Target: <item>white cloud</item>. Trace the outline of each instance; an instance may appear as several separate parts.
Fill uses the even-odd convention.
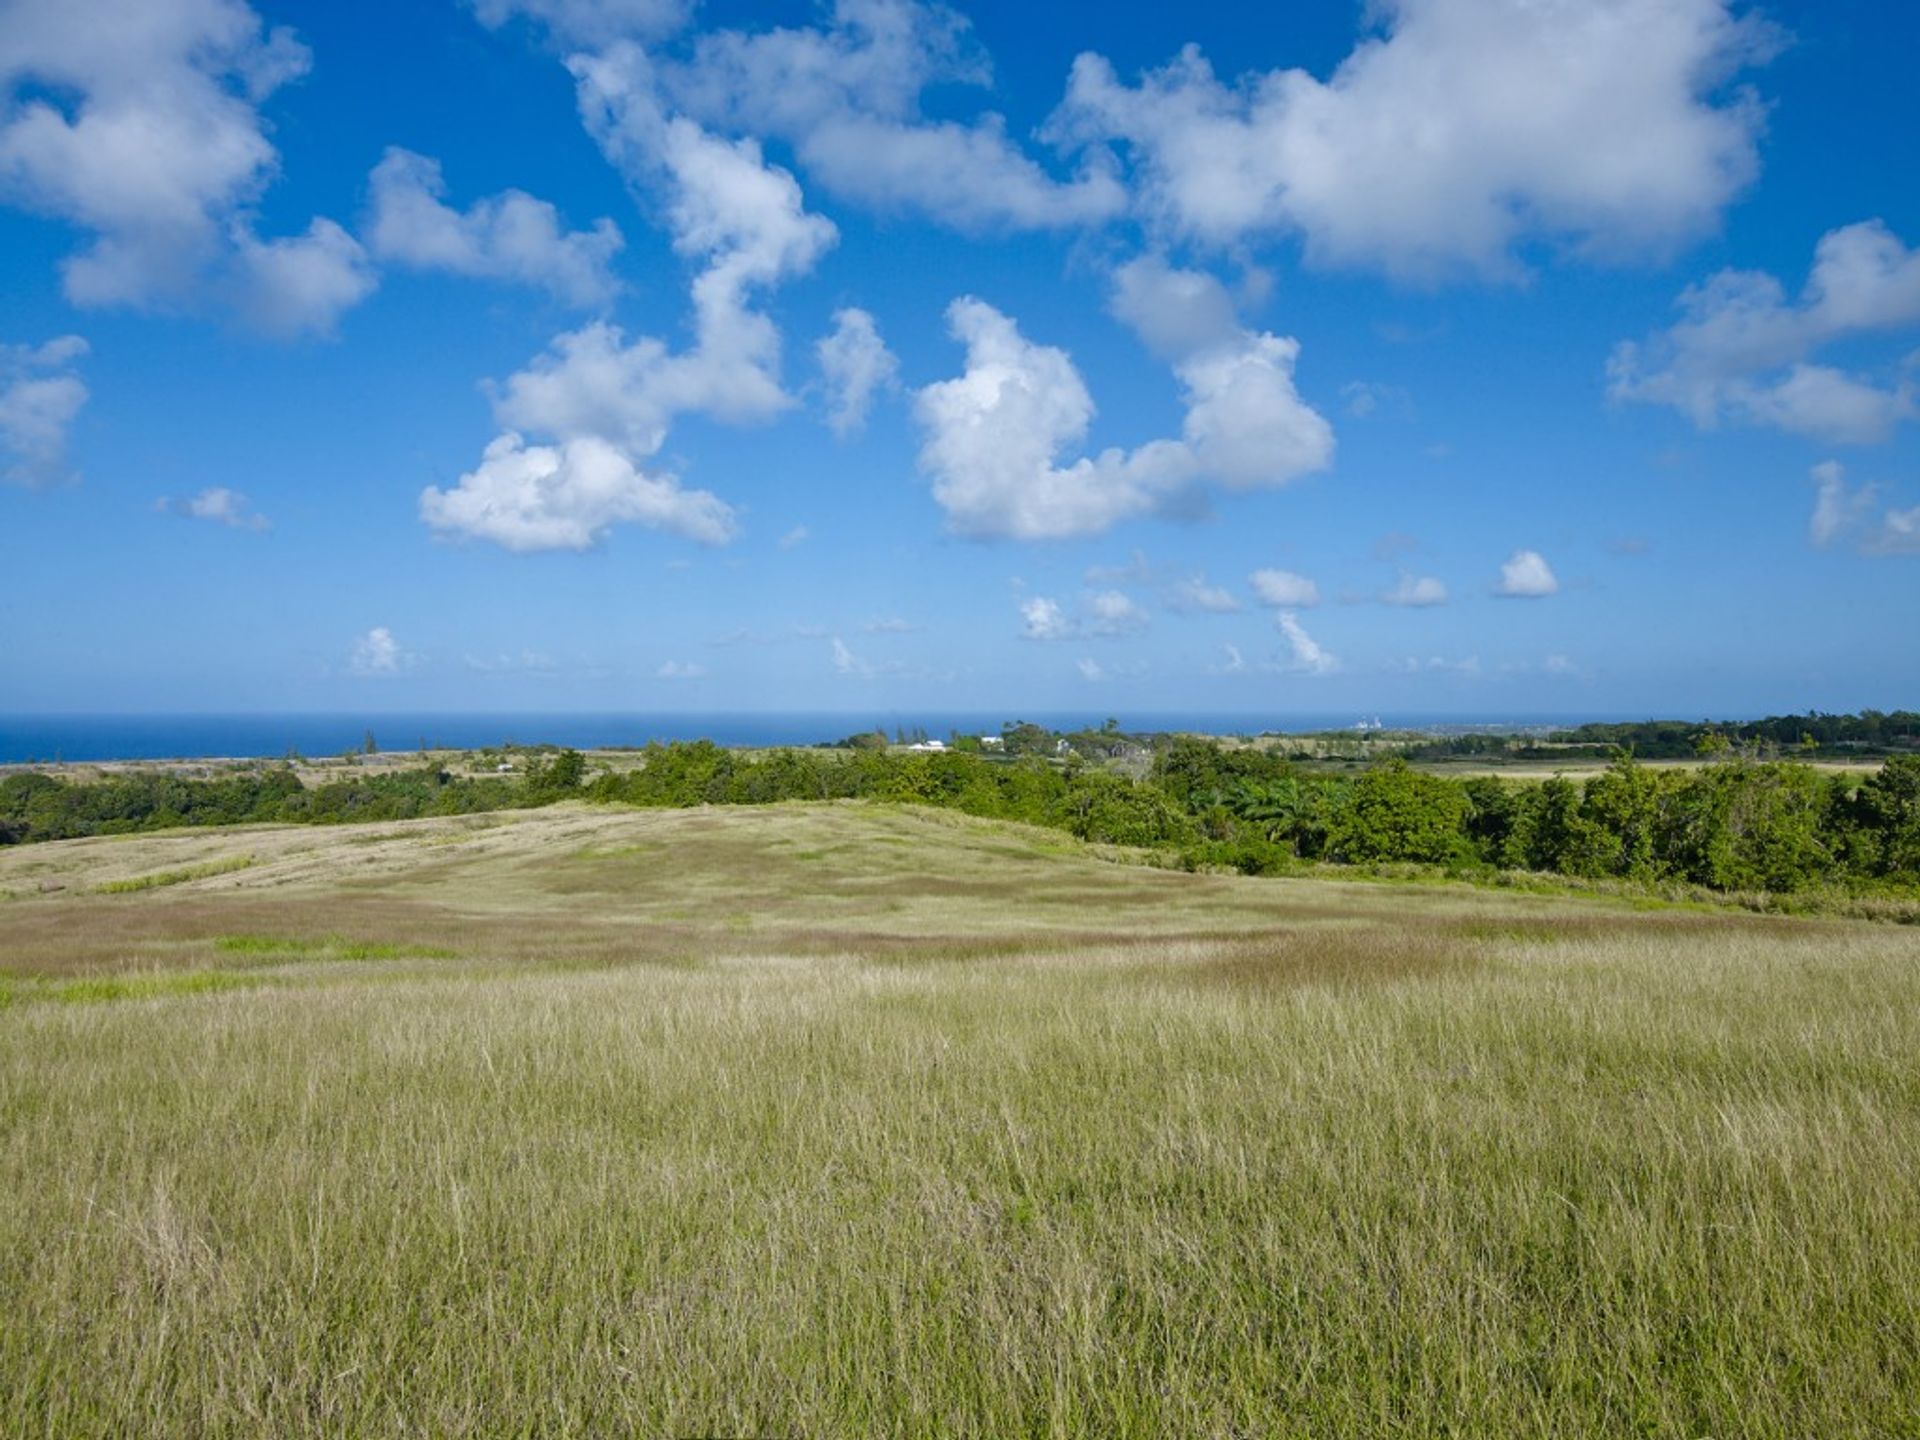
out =
[[[361,302],[375,288],[377,281],[361,244],[330,219],[316,218],[305,235],[263,241],[244,231],[234,233],[238,307],[254,327],[267,334],[287,338],[303,334],[332,335],[341,314]]]
[[[349,657],[349,668],[353,674],[365,677],[395,675],[414,662],[414,657],[404,651],[390,629],[384,626],[378,626],[371,629],[358,639]]]
[[[1248,334],[1239,346],[1200,352],[1177,367],[1188,406],[1183,435],[1202,473],[1235,489],[1282,485],[1302,475],[1324,469],[1331,461],[1335,441],[1329,424],[1299,397],[1292,380],[1300,346],[1295,339],[1267,334]]]
[[[643,53],[623,45],[606,55],[574,57],[581,109],[602,150],[636,183],[662,188],[675,250],[704,262],[691,283],[695,344],[680,352],[649,336],[628,343],[619,328],[599,321],[555,338],[547,352],[496,390],[493,411],[504,433],[488,447],[481,466],[448,493],[431,488],[422,494],[422,517],[439,530],[486,538],[516,550],[589,547],[613,523],[632,521],[721,544],[737,530],[733,510],[708,492],[682,490],[673,476],[645,473],[641,467],[660,450],[676,416],[699,412],[730,423],[764,422],[794,404],[778,380],[780,335],[772,320],[751,305],[753,293],[810,268],[837,237],[831,222],[805,211],[799,188],[789,173],[765,162],[756,141],[728,142],[661,108]],[[554,445],[525,445],[521,433],[553,438]]]
[[[1884,513],[1876,531],[1868,540],[1865,549],[1869,554],[1907,554],[1920,555],[1920,505],[1903,510],[1889,510]]]
[[[62,262],[65,293],[77,305],[191,306],[222,292],[237,297],[245,313],[280,331],[327,330],[340,309],[364,296],[372,283],[352,260],[353,241],[329,221],[316,221],[304,237],[256,239],[249,212],[278,165],[257,105],[282,84],[306,72],[309,54],[285,26],[267,30],[245,0],[104,0],[83,6],[67,0],[15,0],[0,9],[0,196],[91,233],[87,247]],[[264,308],[258,280],[290,283],[296,294]]]
[[[1084,571],[1084,578],[1089,585],[1122,583],[1143,585],[1153,583],[1159,575],[1143,550],[1135,548],[1125,562],[1112,565],[1091,565]]]
[[[846,437],[863,429],[874,395],[897,386],[897,359],[881,339],[873,315],[859,308],[847,307],[834,312],[834,330],[815,343],[816,356],[828,389],[828,425],[838,435]]]
[[[1913,380],[1903,375],[1883,384],[1811,360],[1820,349],[1850,337],[1920,325],[1920,252],[1908,249],[1881,221],[1871,220],[1826,232],[1816,246],[1813,263],[1798,300],[1789,301],[1779,280],[1762,272],[1726,270],[1684,291],[1677,302],[1684,318],[1644,344],[1621,342],[1608,360],[1609,394],[1616,400],[1663,404],[1679,410],[1703,430],[1730,420],[1776,428],[1838,443],[1867,444],[1886,439],[1898,423],[1918,414]]]
[[[1161,255],[1146,253],[1114,269],[1109,307],[1116,317],[1135,331],[1153,352],[1168,360],[1179,360],[1204,351],[1237,344],[1243,335],[1232,298],[1216,277],[1200,271],[1170,268]]]
[[[1160,257],[1148,254],[1116,269],[1111,308],[1158,354],[1173,361],[1188,406],[1182,436],[1200,475],[1235,488],[1282,484],[1329,465],[1335,445],[1330,425],[1299,397],[1292,379],[1300,348],[1295,339],[1242,329],[1221,282],[1202,272],[1169,268]]]
[[[1289,658],[1281,664],[1284,670],[1317,676],[1331,673],[1339,668],[1339,660],[1320,645],[1306,632],[1293,611],[1283,610],[1275,618],[1275,626],[1289,645]]]
[[[371,202],[367,242],[382,261],[478,278],[511,281],[539,287],[572,304],[590,307],[610,302],[620,287],[608,268],[623,245],[623,238],[611,219],[601,218],[591,230],[566,232],[554,205],[516,189],[479,200],[462,213],[443,203],[447,188],[439,161],[392,146],[370,176]]]
[[[1340,391],[1348,415],[1357,419],[1368,419],[1385,412],[1404,418],[1412,414],[1411,394],[1403,387],[1382,382],[1352,381],[1342,386]]]
[[[1173,586],[1167,602],[1172,609],[1183,612],[1199,612],[1221,614],[1238,612],[1242,607],[1240,602],[1227,588],[1209,583],[1203,574],[1181,580]]]
[[[1313,607],[1319,604],[1320,594],[1316,583],[1307,577],[1282,569],[1264,569],[1254,572],[1248,579],[1257,598],[1262,605],[1293,609]]]
[[[206,487],[193,496],[178,499],[164,498],[157,505],[161,510],[189,518],[203,520],[233,528],[261,532],[271,529],[270,521],[255,509],[247,496],[226,487]]]
[[[1511,598],[1540,598],[1558,593],[1559,584],[1547,562],[1537,551],[1518,550],[1501,566],[1501,576],[1496,594]]]
[[[1032,640],[1049,641],[1065,638],[1075,631],[1057,602],[1053,599],[1036,596],[1022,602],[1019,608],[1022,617],[1024,637]]]
[[[1060,467],[1059,453],[1083,440],[1095,411],[1082,379],[1065,351],[1028,342],[1011,319],[971,296],[948,307],[949,328],[967,347],[966,371],[959,377],[920,389],[914,412],[927,433],[919,463],[934,478],[933,493],[955,532],[975,538],[1045,539],[1099,533],[1121,520],[1152,511],[1193,479],[1193,456],[1178,442],[1156,441],[1130,453],[1115,449]]]
[[[835,672],[842,676],[857,678],[872,678],[877,672],[871,664],[851,651],[839,637],[833,637],[831,641],[832,661]]]
[[[1844,468],[1831,460],[1815,465],[1809,472],[1816,486],[1816,502],[1809,519],[1809,540],[1815,547],[1826,548],[1843,539],[1851,540],[1862,555],[1920,554],[1920,507],[1906,510],[1885,509],[1875,514],[1880,492],[1871,484],[1851,488],[1846,482]]]
[[[1726,204],[1755,175],[1762,106],[1743,90],[1721,99],[1721,85],[1741,66],[1766,59],[1778,38],[1762,21],[1734,17],[1726,0],[1381,0],[1367,9],[1376,24],[1325,83],[1297,68],[1220,82],[1195,46],[1128,87],[1101,55],[1082,54],[1048,132],[1068,144],[1123,143],[1131,158],[1142,214],[1167,233],[1226,248],[1263,233],[1298,230],[1315,261],[1379,265],[1401,276],[1430,277],[1460,270],[1510,274],[1515,247],[1538,236],[1565,241],[1594,252],[1661,250],[1712,228]]]
[[[1115,590],[1108,590],[1093,593],[1087,597],[1087,609],[1089,617],[1086,628],[1091,635],[1112,636],[1134,633],[1147,628],[1149,620],[1146,612],[1125,593]]]
[[[1809,541],[1817,547],[1827,547],[1846,530],[1856,525],[1871,506],[1873,495],[1871,486],[1854,491],[1846,485],[1843,466],[1830,459],[1814,466],[1810,473],[1817,486],[1815,507],[1809,519]]]
[[[89,352],[86,341],[70,334],[37,346],[0,345],[0,480],[33,487],[51,484],[69,477],[66,456],[69,429],[90,394],[73,367]]]
[[[1434,655],[1423,658],[1411,656],[1388,668],[1408,674],[1437,673],[1451,673],[1463,675],[1477,675],[1480,671],[1480,663],[1477,656],[1469,656],[1459,659],[1449,659],[1442,656]]]
[[[959,378],[929,385],[917,393],[915,413],[927,435],[919,458],[952,530],[974,538],[1048,539],[1100,533],[1120,521],[1164,509],[1210,478],[1231,486],[1278,485],[1329,461],[1332,431],[1296,396],[1291,379],[1297,343],[1270,335],[1245,335],[1233,345],[1199,352],[1175,367],[1184,384],[1187,411],[1182,440],[1154,440],[1130,451],[1112,449],[1061,466],[1060,456],[1083,443],[1096,409],[1067,352],[1028,341],[1010,318],[976,298],[964,297],[948,307],[949,328],[967,347],[966,370]]]
[[[528,649],[516,654],[501,654],[491,657],[466,655],[463,660],[468,669],[477,673],[497,675],[530,674],[544,675],[558,673],[562,667],[551,656]]]
[[[1227,643],[1222,648],[1226,656],[1224,664],[1217,668],[1216,673],[1231,674],[1245,673],[1248,667],[1239,648]]]
[[[865,622],[860,626],[863,632],[871,634],[904,634],[918,632],[922,627],[899,617],[883,617]]]
[[[1041,229],[1097,223],[1120,213],[1126,190],[1096,155],[1072,179],[1058,180],[1020,150],[991,112],[968,122],[925,119],[918,98],[930,85],[983,86],[991,80],[990,68],[967,34],[967,21],[949,7],[906,0],[836,0],[825,26],[746,31],[722,29],[701,35],[686,59],[658,61],[661,86],[685,112],[722,131],[754,134],[786,143],[809,178],[844,198],[884,211],[910,211],[965,229]]]
[[[1447,603],[1449,596],[1445,584],[1437,578],[1416,576],[1403,572],[1394,586],[1380,596],[1382,602],[1389,605],[1414,608],[1440,606]]]
[[[697,663],[686,663],[670,660],[659,666],[655,673],[656,678],[667,680],[689,680],[703,678],[708,674],[707,668]]]
[[[794,527],[781,536],[777,543],[781,550],[791,550],[806,542],[810,537],[810,529],[804,525],[799,525]]]
[[[449,491],[430,486],[421,494],[420,511],[425,524],[446,537],[486,539],[515,552],[592,548],[613,524],[629,522],[673,533],[710,545],[731,540],[737,528],[733,509],[706,491],[681,489],[674,477],[642,473],[618,446],[592,436],[580,436],[555,446],[527,445],[517,432],[508,431],[488,445],[479,466]]]
[[[652,39],[672,33],[685,23],[692,8],[691,0],[470,0],[477,17],[486,27],[499,27],[517,15],[545,25],[562,43],[596,45],[624,38]]]

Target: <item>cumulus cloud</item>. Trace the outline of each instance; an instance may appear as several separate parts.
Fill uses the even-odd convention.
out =
[[[510,281],[546,289],[562,301],[588,308],[609,302],[619,288],[608,267],[625,242],[611,219],[600,218],[591,230],[567,232],[554,205],[516,189],[476,201],[464,213],[444,203],[447,188],[439,161],[392,146],[370,176],[371,200],[367,237],[374,254],[384,261],[422,269],[443,270],[468,277]]]
[[[1173,362],[1187,408],[1182,438],[1200,475],[1234,488],[1278,485],[1328,466],[1335,446],[1331,426],[1299,397],[1293,380],[1300,347],[1295,339],[1243,329],[1223,286],[1207,273],[1169,267],[1160,257],[1147,254],[1115,270],[1111,304],[1116,316],[1136,330],[1150,349]]]
[[[516,552],[592,548],[612,525],[629,522],[681,535],[706,544],[723,544],[735,536],[737,525],[733,509],[707,491],[682,489],[672,476],[644,474],[618,446],[593,436],[579,436],[556,445],[529,445],[511,430],[497,437],[485,450],[480,464],[449,491],[429,486],[420,497],[420,513],[427,526],[446,537],[484,539]]]
[[[1496,594],[1510,598],[1541,598],[1558,593],[1559,584],[1547,562],[1539,553],[1531,550],[1517,550],[1502,566]]]
[[[897,360],[881,338],[874,317],[865,310],[849,306],[834,312],[834,329],[815,343],[816,356],[827,387],[827,421],[834,434],[846,437],[863,429],[875,394],[897,386]]]
[[[66,458],[69,430],[90,394],[74,368],[89,353],[86,341],[70,334],[37,346],[0,345],[0,480],[31,487],[49,485],[71,477]]]
[[[1149,621],[1147,614],[1139,605],[1123,592],[1116,590],[1094,592],[1086,598],[1087,616],[1086,628],[1089,634],[1104,636],[1115,636],[1134,633],[1147,628]]]
[[[1141,213],[1165,233],[1224,248],[1276,231],[1298,231],[1315,261],[1378,265],[1398,275],[1428,278],[1456,271],[1512,273],[1516,247],[1537,236],[1564,241],[1590,252],[1658,251],[1712,228],[1725,206],[1755,175],[1762,108],[1748,91],[1723,92],[1731,73],[1769,57],[1778,35],[1758,20],[1736,17],[1726,0],[1383,0],[1366,10],[1376,24],[1325,82],[1297,68],[1221,81],[1195,46],[1128,86],[1101,55],[1081,55],[1048,132],[1068,145],[1123,145],[1131,159]]]
[[[494,412],[503,432],[453,491],[423,491],[420,508],[427,523],[444,533],[472,535],[519,550],[589,547],[614,523],[632,521],[717,545],[737,533],[734,511],[708,492],[682,490],[676,478],[641,468],[660,450],[676,417],[695,412],[734,424],[768,420],[794,404],[779,379],[780,335],[771,318],[753,306],[757,293],[810,268],[837,237],[832,223],[805,210],[800,190],[790,173],[766,162],[756,141],[727,141],[662,108],[644,53],[621,45],[606,54],[573,58],[582,114],[603,150],[635,184],[661,190],[676,251],[703,263],[691,282],[695,344],[677,352],[653,336],[628,341],[620,328],[598,321],[555,338],[548,351],[494,390]],[[527,445],[525,434],[551,438],[552,444]]]
[[[413,663],[414,657],[404,651],[390,629],[384,626],[378,626],[369,630],[357,640],[349,657],[349,668],[353,674],[365,677],[386,676],[396,674]]]
[[[1083,657],[1075,661],[1076,667],[1083,679],[1092,682],[1097,682],[1106,678],[1106,671],[1097,661],[1089,657]]]
[[[1610,394],[1615,400],[1663,404],[1677,409],[1702,430],[1730,421],[1771,427],[1838,443],[1865,444],[1885,440],[1899,422],[1916,416],[1916,394],[1910,374],[1878,381],[1812,361],[1818,350],[1847,338],[1920,325],[1920,253],[1906,247],[1881,221],[1872,220],[1828,231],[1817,244],[1812,265],[1798,298],[1790,301],[1780,281],[1764,272],[1726,270],[1684,291],[1677,302],[1683,319],[1643,344],[1620,342],[1608,364]]]
[[[1920,507],[1903,510],[1887,509],[1876,511],[1880,493],[1875,485],[1848,486],[1842,465],[1831,460],[1815,465],[1809,473],[1816,486],[1816,501],[1808,525],[1809,540],[1816,548],[1827,548],[1844,539],[1865,555],[1920,554]]]
[[[1022,619],[1022,632],[1025,638],[1043,641],[1063,639],[1074,633],[1074,627],[1056,600],[1036,596],[1022,602],[1019,608]]]
[[[178,498],[163,498],[156,507],[165,512],[222,525],[231,528],[262,532],[272,528],[268,519],[259,513],[245,494],[226,487],[206,487],[193,496]]]
[[[927,435],[919,459],[953,531],[974,538],[1048,539],[1100,533],[1123,520],[1169,508],[1207,479],[1235,488],[1282,484],[1330,461],[1332,430],[1294,392],[1292,373],[1298,347],[1290,338],[1240,333],[1238,340],[1190,355],[1177,366],[1188,410],[1181,440],[1154,440],[1128,452],[1115,448],[1062,465],[1061,455],[1083,443],[1096,411],[1092,398],[1067,352],[1026,340],[1013,320],[980,300],[965,296],[948,307],[950,329],[968,347],[964,374],[919,390],[914,412]]]
[[[1290,672],[1318,676],[1332,673],[1340,667],[1338,659],[1319,644],[1308,634],[1293,611],[1283,610],[1275,618],[1275,626],[1288,646],[1288,654],[1281,663],[1281,668]]]
[[[702,34],[683,58],[658,60],[660,86],[685,113],[722,132],[751,134],[786,143],[809,179],[842,198],[885,211],[913,212],[964,229],[1045,229],[1096,223],[1117,215],[1125,207],[1125,189],[1096,154],[1069,179],[1056,178],[1021,150],[997,115],[988,112],[968,121],[927,119],[920,111],[920,94],[932,85],[979,87],[991,82],[991,67],[968,33],[968,22],[951,8],[909,0],[836,0],[824,25],[752,32],[725,28]]]
[[[1262,569],[1253,573],[1248,579],[1256,597],[1262,605],[1293,609],[1314,607],[1320,602],[1320,594],[1316,583],[1307,577],[1282,569]]]
[[[1226,658],[1218,667],[1210,667],[1210,673],[1229,674],[1245,673],[1248,667],[1240,649],[1232,644],[1226,644],[1221,647]]]
[[[1113,314],[1135,332],[1154,353],[1167,360],[1179,360],[1200,352],[1233,345],[1242,339],[1242,331],[1231,295],[1216,277],[1204,272],[1170,267],[1162,256],[1150,252],[1114,268],[1109,306]]]
[[[779,548],[784,551],[793,549],[806,542],[810,537],[810,529],[804,525],[798,525],[785,532],[777,542]]]
[[[65,293],[76,305],[190,306],[222,294],[236,296],[244,312],[278,331],[327,330],[340,309],[362,297],[371,284],[347,247],[358,248],[333,222],[319,221],[303,236],[261,241],[253,232],[250,209],[273,175],[278,160],[257,107],[273,90],[307,70],[309,54],[287,27],[266,28],[245,0],[109,0],[82,6],[66,0],[16,0],[0,9],[0,196],[89,232],[90,242],[62,263]],[[260,311],[261,278],[293,285],[294,297]]]
[[[242,230],[234,235],[237,301],[241,313],[261,332],[286,339],[303,334],[332,335],[340,316],[369,295],[378,283],[362,245],[330,219],[316,218],[305,235],[264,241]]]
[[[1403,572],[1394,586],[1381,595],[1382,602],[1389,605],[1416,608],[1445,605],[1449,598],[1447,587],[1439,578],[1418,576]]]
[[[1192,481],[1195,469],[1190,451],[1176,442],[1157,441],[1130,452],[1113,449],[1061,466],[1059,456],[1084,438],[1095,412],[1092,399],[1066,351],[1029,342],[1010,318],[981,301],[966,296],[948,307],[950,329],[968,347],[964,374],[924,387],[916,396],[914,413],[926,432],[919,463],[933,478],[933,494],[955,532],[974,538],[1046,539],[1100,533],[1119,521],[1155,510]]]
[[[1295,339],[1267,334],[1248,334],[1239,345],[1198,353],[1177,367],[1188,407],[1182,434],[1202,474],[1237,490],[1280,484],[1327,467],[1334,447],[1332,427],[1299,397],[1292,378],[1300,347]]]

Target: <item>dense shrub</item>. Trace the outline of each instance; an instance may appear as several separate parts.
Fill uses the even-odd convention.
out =
[[[1805,764],[1756,761],[1734,755],[1692,769],[1653,769],[1624,756],[1582,784],[1560,776],[1541,782],[1442,778],[1393,758],[1352,776],[1305,772],[1273,753],[1181,737],[1162,744],[1146,781],[1045,754],[1037,739],[1023,738],[1023,755],[887,751],[869,747],[739,752],[703,741],[649,746],[636,769],[587,778],[585,758],[572,750],[536,757],[518,777],[459,778],[432,767],[344,777],[309,787],[284,765],[204,781],[141,771],[82,785],[28,772],[0,780],[0,844],[166,827],[265,821],[330,823],[453,814],[543,804],[568,797],[660,807],[861,799],[932,806],[1063,829],[1087,840],[1176,851],[1186,864],[1276,874],[1305,858],[1357,864],[1416,863],[1551,872],[1580,877],[1694,884],[1721,890],[1789,892],[1819,885],[1920,885],[1920,757],[1896,757],[1862,780],[1820,775]]]

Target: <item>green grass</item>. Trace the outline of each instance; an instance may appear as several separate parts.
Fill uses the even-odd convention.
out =
[[[355,941],[338,935],[310,938],[249,934],[217,936],[215,946],[221,953],[264,958],[294,957],[349,960],[458,959],[458,951],[442,946]]]
[[[127,894],[175,885],[247,869],[257,863],[255,857],[248,855],[225,858],[195,865],[155,872],[104,882],[96,887],[96,894]]]
[[[1906,927],[1626,908],[1576,897],[1174,874],[1068,855],[1015,858],[1013,828],[844,806],[732,815],[528,815],[503,826],[496,850],[371,862],[361,846],[269,894],[171,892],[111,903],[78,892],[11,905],[0,922],[0,994],[179,980],[132,1003],[0,1005],[0,1434],[1051,1436],[1904,1436],[1920,1426],[1920,935]],[[457,947],[432,968],[335,966],[355,941],[308,922],[322,913],[360,937],[389,925],[395,947]],[[88,925],[113,926],[111,952],[74,948]],[[791,866],[774,840],[822,854]]]

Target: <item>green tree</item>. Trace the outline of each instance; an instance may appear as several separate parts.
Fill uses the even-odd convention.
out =
[[[1457,859],[1467,847],[1464,829],[1468,802],[1458,785],[1414,770],[1395,756],[1376,765],[1355,780],[1330,825],[1325,849],[1330,857],[1351,862],[1402,861],[1442,863]]]

